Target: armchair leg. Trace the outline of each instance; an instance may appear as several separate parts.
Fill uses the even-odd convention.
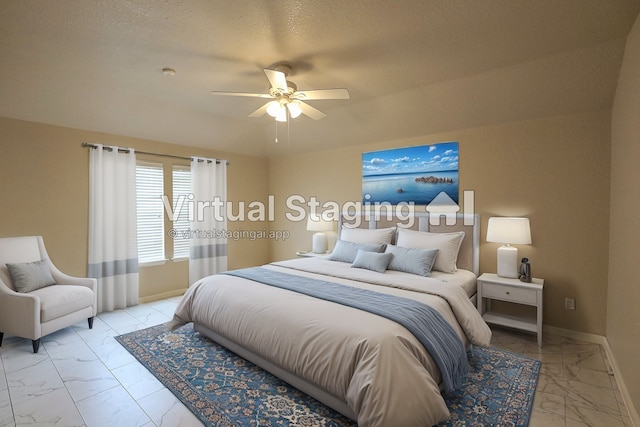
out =
[[[0,332],[0,346],[2,345],[2,341],[3,339],[4,333]]]
[[[36,339],[38,340],[32,340],[33,351],[34,353],[38,353],[39,348],[40,344],[40,339]]]
[[[93,326],[94,317],[90,317],[89,319],[88,317],[88,324],[90,330],[91,328],[92,330]]]

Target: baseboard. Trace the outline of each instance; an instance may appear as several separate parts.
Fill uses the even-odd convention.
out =
[[[545,325],[543,330],[552,334],[576,339],[601,345],[604,349],[608,360],[606,360],[609,368],[615,377],[623,400],[628,411],[631,422],[633,427],[640,427],[640,416],[632,401],[623,377],[620,373],[619,367],[606,337],[600,335],[584,333]]]
[[[184,295],[187,289],[177,289],[179,290],[174,290],[162,293],[144,297],[139,298],[139,303],[147,303],[173,297],[180,296]]]
[[[632,426],[636,427],[640,426],[640,415],[638,411],[635,407],[628,392],[624,379],[622,375],[618,375],[619,371],[619,366],[606,338],[603,346],[606,352],[610,362],[623,399],[629,412],[629,416],[631,420]]]

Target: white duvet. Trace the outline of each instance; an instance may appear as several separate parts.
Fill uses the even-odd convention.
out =
[[[360,427],[379,426],[393,427],[412,426],[431,426],[449,417],[449,412],[439,390],[440,374],[436,365],[421,343],[404,327],[390,320],[370,313],[237,277],[222,274],[205,278],[190,287],[178,306],[173,321],[174,328],[189,322],[200,324],[284,369],[316,385],[345,402],[355,412]],[[420,301],[433,307],[450,323],[464,344],[488,346],[492,334],[462,288],[438,279],[391,271],[383,273],[353,268],[349,264],[317,258],[305,258],[270,264],[266,268],[396,295]]]

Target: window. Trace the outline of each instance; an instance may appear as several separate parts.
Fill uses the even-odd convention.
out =
[[[182,166],[174,165],[172,171],[173,193],[173,227],[175,231],[173,241],[173,259],[184,258],[188,258],[190,250],[189,232],[191,225],[189,218],[190,211],[192,204],[188,197],[191,193],[191,172],[189,166]]]
[[[164,261],[164,209],[162,198],[164,192],[163,183],[163,168],[162,164],[138,162],[136,169],[137,226],[138,242],[138,255],[139,263],[148,263]]]

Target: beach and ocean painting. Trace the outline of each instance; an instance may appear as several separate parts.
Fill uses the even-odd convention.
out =
[[[365,153],[362,154],[362,189],[363,203],[381,203],[385,202],[395,205],[402,202],[411,203],[418,205],[427,205],[443,191],[454,203],[458,203],[459,182],[458,175],[458,142],[446,142],[431,145],[409,147]]]

